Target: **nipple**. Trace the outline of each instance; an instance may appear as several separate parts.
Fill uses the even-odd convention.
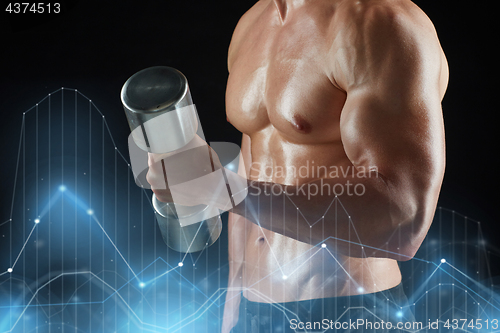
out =
[[[297,131],[305,133],[309,133],[311,130],[311,125],[299,115],[294,115],[292,119],[292,124]]]

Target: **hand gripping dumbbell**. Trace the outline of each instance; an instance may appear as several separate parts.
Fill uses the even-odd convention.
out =
[[[202,141],[206,145],[203,132],[195,106],[192,100],[186,77],[179,71],[171,67],[158,66],[141,70],[128,79],[121,90],[121,99],[131,131],[128,141],[131,164],[136,184],[144,188],[152,188],[145,178],[149,168],[148,161],[148,152],[156,156],[174,154],[193,145],[194,140]],[[171,248],[180,252],[193,252],[200,251],[214,243],[220,235],[222,227],[219,208],[209,205],[200,205],[190,206],[160,202],[153,193],[152,202],[156,217],[164,242]],[[190,182],[202,182],[210,184],[226,197],[232,207],[246,197],[246,188],[228,178],[226,169],[222,167],[217,170],[213,169],[206,175],[194,175]],[[223,166],[233,170],[237,169],[240,151],[237,145],[224,142],[211,143],[212,148],[216,151]],[[210,158],[210,149],[207,144],[207,155],[197,155],[199,159]],[[163,158],[161,161],[166,179],[169,176]],[[236,192],[239,199],[235,202]],[[169,178],[169,186],[173,181]]]

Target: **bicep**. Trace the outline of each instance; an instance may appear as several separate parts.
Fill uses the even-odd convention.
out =
[[[444,131],[440,103],[422,98],[419,103],[402,100],[401,96],[390,92],[374,95],[368,92],[359,92],[348,95],[341,119],[341,136],[346,154],[354,166],[376,169],[381,177],[386,183],[399,184],[406,182],[410,186],[415,182],[419,182],[421,178],[440,177],[444,168]]]
[[[431,31],[424,33],[414,30],[413,23],[409,24],[392,21],[388,23],[377,24],[368,32],[363,33],[363,46],[359,45],[351,56],[348,69],[344,70],[342,83],[347,93],[347,98],[342,111],[340,123],[342,140],[346,154],[355,167],[376,168],[380,177],[389,188],[395,201],[407,202],[408,206],[431,208],[436,203],[444,172],[444,130],[441,107],[443,90],[446,85],[444,71],[446,66],[437,38]]]
[[[441,102],[447,79],[447,68],[442,51],[430,21],[417,16],[395,16],[378,18],[372,14],[373,23],[368,23],[358,32],[360,44],[353,48],[342,48],[342,59],[351,59],[345,62],[342,83],[348,95],[341,116],[341,134],[346,153],[354,165],[376,166],[382,175],[393,181],[408,179],[409,174],[417,175],[426,171],[440,173],[444,165],[444,135]]]
[[[252,222],[247,221],[244,217],[231,212],[229,212],[228,223],[228,228],[229,256],[231,273],[232,277],[241,275],[241,268],[243,264],[246,240],[248,229]],[[241,151],[239,160],[238,173],[241,176],[246,178],[250,169],[251,157],[250,149],[251,145],[249,136],[245,134],[242,135]]]
[[[251,141],[250,137],[246,134],[243,134],[242,137],[241,147],[241,151],[239,160],[238,173],[239,175],[248,179],[250,168],[251,170]]]

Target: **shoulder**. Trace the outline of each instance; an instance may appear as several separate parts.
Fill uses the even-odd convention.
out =
[[[255,3],[239,20],[234,30],[231,40],[228,52],[228,70],[230,71],[233,59],[239,47],[240,42],[245,36],[255,21],[261,14],[265,8],[270,4],[270,0],[260,0]]]
[[[357,1],[345,0],[338,7],[333,28],[335,33],[332,45],[332,50],[335,54],[337,61],[334,69],[339,81],[349,81],[349,75],[360,74],[356,71],[369,71],[376,76],[377,71],[372,71],[374,67],[381,69],[396,60],[400,63],[405,63],[409,66],[427,63],[435,65],[435,70],[439,72],[446,66],[444,56],[433,24],[424,12],[409,0],[361,0]]]
[[[337,8],[337,15],[342,19],[347,20],[354,24],[349,26],[360,31],[366,28],[375,28],[387,25],[394,27],[409,27],[413,25],[420,28],[434,32],[434,28],[432,23],[428,17],[419,7],[409,0],[345,0],[340,2]]]

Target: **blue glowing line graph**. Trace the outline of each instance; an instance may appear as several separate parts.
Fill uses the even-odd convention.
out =
[[[60,185],[59,189],[42,211],[35,221],[34,225],[31,231],[19,253],[13,265],[0,275],[9,273],[13,273],[13,269],[19,258],[24,250],[25,246],[34,230],[38,226],[43,224],[44,217],[50,209],[57,201],[66,197],[76,203],[81,210],[90,215],[108,239],[134,276],[119,288],[115,289],[96,274],[90,271],[68,272],[61,273],[50,279],[36,290],[27,304],[21,305],[0,306],[0,309],[5,308],[22,308],[23,310],[13,325],[10,330],[3,332],[12,332],[25,312],[30,307],[35,307],[79,305],[102,304],[110,299],[116,294],[125,305],[126,305],[140,323],[155,329],[159,329],[171,332],[176,332],[175,327],[164,327],[153,325],[143,321],[119,293],[120,290],[135,280],[139,281],[138,285],[141,289],[153,283],[162,277],[178,269],[183,266],[182,260],[175,267],[168,264],[163,258],[159,257],[154,261],[148,265],[140,272],[136,274],[113,241],[106,232],[95,215],[92,209],[75,195],[64,185]],[[40,290],[62,277],[72,275],[90,275],[101,282],[113,291],[108,297],[101,301],[64,303],[38,304],[32,304]],[[223,290],[219,289],[211,296],[205,295],[204,292],[181,275],[185,281],[191,284],[191,286],[206,297],[205,303],[196,312],[180,321],[176,326],[181,325],[179,329],[188,325],[194,320],[204,314],[209,309],[204,305],[211,304],[218,306],[215,302],[223,295]],[[138,276],[158,261],[161,261],[171,268],[153,278],[147,281],[141,281]]]
[[[1,333],[11,332],[15,327],[26,311],[30,307],[35,307],[79,305],[102,304],[115,295],[117,295],[120,299],[129,309],[140,323],[143,325],[151,326],[152,328],[164,330],[168,332],[174,332],[183,327],[190,324],[192,322],[191,317],[198,318],[205,313],[209,308],[205,306],[206,304],[220,306],[215,302],[224,294],[222,289],[215,292],[212,296],[208,296],[204,304],[194,313],[190,316],[188,316],[182,321],[171,327],[164,327],[151,324],[143,321],[119,293],[119,290],[126,286],[124,285],[116,290],[114,288],[96,274],[90,271],[80,271],[78,272],[70,272],[62,273],[52,278],[36,290],[28,303],[24,305],[4,306],[0,306],[0,308],[22,308],[23,310],[11,329]],[[65,276],[70,276],[72,275],[90,275],[95,279],[101,282],[113,291],[107,298],[101,301],[64,303],[40,304],[31,304],[35,299],[38,293],[45,287],[51,283]],[[159,258],[156,260],[164,260]],[[181,325],[181,327],[175,327]]]
[[[103,303],[134,279],[140,282],[138,284],[140,288],[144,288],[153,283],[162,277],[182,267],[187,255],[184,255],[182,259],[177,265],[173,266],[169,265],[163,258],[159,257],[141,271],[142,272],[152,265],[159,261],[162,261],[169,266],[169,269],[152,279],[140,281],[139,277],[140,273],[136,274],[130,263],[126,259],[97,217],[92,208],[64,185],[60,185],[56,192],[48,195],[49,199],[47,203],[36,216],[34,225],[14,261],[0,276],[15,273],[15,269],[19,259],[23,253],[35,230],[40,224],[43,225],[46,215],[50,213],[52,206],[57,203],[60,199],[68,199],[73,202],[75,206],[87,214],[100,229],[103,234],[113,246],[115,251],[120,257],[134,276],[128,282],[119,288],[107,298],[99,303]],[[21,129],[20,142],[17,151],[16,173],[14,179],[13,193],[9,219],[1,223],[0,226],[4,226],[14,221],[13,217],[14,211],[14,202],[16,195],[17,183],[21,162],[21,155],[24,159],[24,154],[23,139],[25,138],[26,120],[26,115],[31,111],[36,110],[37,121],[38,119],[38,105],[45,101],[58,92],[62,94],[65,90],[74,91],[75,95],[75,113],[76,111],[76,95],[79,94],[89,101],[89,111],[97,110],[102,119],[116,152],[126,164],[130,170],[130,165],[121,153],[116,146],[104,116],[92,102],[92,101],[75,89],[61,88],[48,95],[32,108],[23,113]],[[182,279],[188,283],[199,292],[206,296],[206,300],[211,300],[196,285],[181,275]],[[70,274],[64,273],[59,275],[43,285],[42,288],[61,277],[73,274],[80,274],[80,272],[75,272]],[[33,298],[27,305],[22,305],[26,309],[32,305]],[[40,304],[37,306],[50,306],[58,303],[50,303],[48,304]],[[201,257],[201,252],[196,259],[194,266],[197,260]],[[14,322],[17,324],[22,315]],[[151,203],[148,199],[146,202],[152,207]],[[19,306],[9,306],[6,308],[14,308]],[[94,302],[87,302],[87,304],[97,304]],[[87,274],[87,271],[83,271],[82,274]],[[16,326],[14,325],[9,331],[11,331]],[[37,147],[37,158],[38,156],[38,145]],[[36,295],[40,289],[40,287],[35,294]],[[69,305],[72,303],[65,303],[64,304]],[[191,259],[194,257],[190,254]]]
[[[179,272],[179,268],[183,266],[185,255],[177,265],[171,265],[160,256],[140,271],[136,273],[105,229],[91,207],[70,190],[67,185],[61,184],[56,192],[49,195],[49,201],[40,211],[34,219],[34,223],[19,252],[8,269],[0,274],[2,276],[13,272],[20,258],[35,230],[44,224],[44,219],[50,212],[52,206],[62,199],[68,199],[91,218],[112,245],[115,251],[127,266],[133,277],[118,288],[113,287],[96,273],[91,271],[63,272],[51,278],[35,291],[27,304],[21,305],[0,306],[0,309],[5,308],[9,309],[22,308],[23,310],[11,328],[4,332],[12,332],[28,308],[36,307],[102,304],[106,302],[116,295],[120,300],[131,312],[140,324],[147,327],[142,329],[154,331],[159,330],[171,332],[175,332],[197,320],[213,306],[221,307],[217,302],[225,292],[227,288],[218,288],[210,297]],[[134,280],[138,281],[137,286],[142,289],[154,284],[157,280],[176,271],[183,279],[205,297],[205,301],[196,311],[180,320],[177,324],[170,326],[159,326],[144,321],[139,314],[135,312],[129,303],[119,292]],[[99,281],[113,292],[101,301],[52,303],[46,304],[32,304],[40,291],[47,286],[61,278],[69,275],[88,275]],[[475,300],[481,299],[482,303],[500,311],[497,300],[493,298],[489,300],[480,295],[457,278],[442,268],[443,264],[480,287],[483,285],[443,259],[439,264],[420,258],[413,258],[417,261],[436,266],[432,272],[419,287],[419,292],[414,294],[414,299],[409,303],[414,305],[423,299],[426,294],[433,290],[438,290],[443,284],[432,286],[424,292],[425,288],[431,283],[431,279],[438,271],[450,276],[469,297],[476,296]],[[35,107],[23,113],[21,129],[21,138],[19,146],[13,193],[9,219],[2,222],[0,227],[13,222],[14,200],[16,193],[18,173],[20,169],[20,162],[23,134],[26,126],[25,115]],[[169,268],[152,279],[146,280],[140,279],[139,276],[156,262],[164,262]],[[307,258],[312,257],[324,248],[335,260],[335,257],[324,244],[319,243],[315,252]],[[114,141],[103,114],[99,111],[113,145]],[[116,152],[130,169],[130,165],[121,152],[114,146]],[[281,271],[284,279],[286,275],[282,272],[285,264],[276,271]],[[66,88],[62,88],[52,93],[60,91],[69,90]],[[194,262],[196,263],[201,257],[201,252]],[[468,222],[478,222],[465,217]],[[50,96],[50,94],[39,102],[36,106]],[[339,198],[335,198],[342,206]],[[89,98],[89,104],[94,105]],[[77,94],[77,90],[70,90]],[[252,285],[247,288],[252,290]],[[334,201],[333,200],[328,209],[330,208]]]
[[[152,329],[158,329],[165,330],[169,332],[175,332],[174,327],[163,327],[143,322],[141,318],[137,315],[118,292],[134,279],[138,280],[138,275],[150,267],[154,262],[145,267],[142,271],[136,274],[106,232],[93,213],[92,209],[81,200],[76,197],[65,185],[61,185],[57,194],[52,196],[50,202],[42,211],[36,220],[34,225],[26,241],[11,268],[1,274],[11,273],[25,246],[35,228],[40,225],[51,206],[61,199],[65,196],[77,204],[81,210],[92,216],[95,221],[132,272],[134,277],[125,284],[116,290],[97,275],[90,271],[72,272],[68,272],[62,273],[51,279],[37,289],[27,304],[14,306],[0,306],[0,308],[9,308],[22,307],[23,311],[11,329],[4,332],[11,332],[15,327],[28,307],[35,307],[65,305],[63,306],[74,305],[101,304],[107,301],[116,294],[132,312],[136,318],[142,325],[151,326]],[[108,297],[101,301],[65,303],[41,304],[31,304],[40,290],[54,281],[64,276],[73,275],[90,275],[114,291]],[[435,265],[436,267],[419,289],[422,290],[426,287],[433,275],[439,270],[449,274],[441,268],[441,265],[446,264],[456,271],[470,280],[475,282],[474,280],[449,263],[443,258],[438,265],[426,260],[420,259],[423,262]],[[185,327],[205,313],[209,309],[203,305],[195,312],[191,316],[187,316],[183,321],[179,322],[178,329]],[[457,279],[454,280],[462,285],[465,292],[469,291],[487,304],[500,311],[500,308],[496,306]],[[146,282],[139,282],[139,286],[143,288],[167,274],[181,267],[180,263],[165,272]],[[224,293],[225,289],[221,288],[213,295],[207,298],[206,304],[219,306],[216,302]],[[309,258],[313,256],[324,248],[334,259],[335,257],[328,248],[320,245],[318,248]],[[414,305],[424,297],[424,293],[422,295],[409,303]],[[425,294],[438,287],[434,286],[424,292]],[[160,260],[169,266],[169,264],[160,257],[155,262]],[[357,308],[358,307],[349,307],[346,311]],[[193,288],[198,288],[194,284]]]

